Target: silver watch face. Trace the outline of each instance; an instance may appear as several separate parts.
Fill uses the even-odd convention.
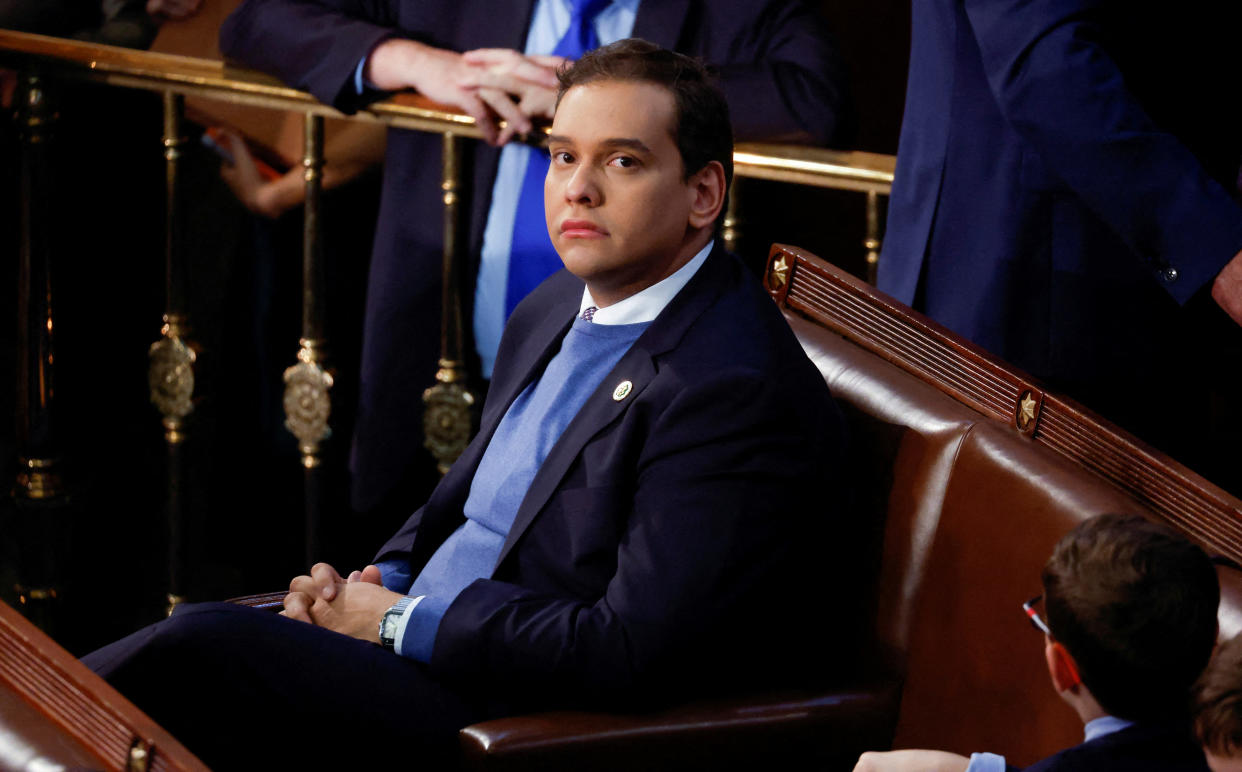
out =
[[[380,634],[381,642],[386,645],[391,646],[395,637],[399,621],[401,617],[403,609],[399,608],[390,608],[383,616],[380,627]]]
[[[405,597],[393,604],[385,613],[381,619],[379,627],[379,635],[381,644],[389,648],[394,648],[394,642],[400,619],[411,602],[411,598]]]

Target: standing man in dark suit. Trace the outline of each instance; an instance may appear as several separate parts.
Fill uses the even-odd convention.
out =
[[[580,22],[587,22],[580,42],[602,43],[633,36],[698,57],[718,68],[720,84],[735,115],[738,138],[826,143],[833,137],[843,112],[843,70],[818,18],[797,0],[319,0],[247,0],[221,30],[221,50],[248,65],[265,70],[349,113],[390,90],[412,88],[435,100],[459,107],[475,117],[491,146],[479,142],[469,155],[470,207],[466,309],[483,376],[490,377],[505,317],[534,279],[513,288],[511,265],[523,266],[535,259],[528,250],[513,259],[513,244],[541,238],[545,277],[557,264],[539,217],[523,208],[523,192],[532,190],[537,210],[539,172],[526,172],[540,155],[510,138],[531,128],[532,119],[550,117],[555,88],[556,51],[572,58],[581,52],[561,47]],[[358,511],[396,510],[403,518],[426,493],[403,486],[431,465],[421,449],[421,393],[432,384],[440,347],[442,239],[439,136],[394,130],[389,135],[382,199],[369,278],[358,413],[351,458],[353,507]]]
[[[1193,0],[1173,6],[1154,0],[1030,0],[930,0],[915,3],[907,98],[884,249],[879,268],[879,287],[984,347],[1179,455],[1190,449],[1173,435],[1207,421],[1184,411],[1206,403],[1205,380],[1224,361],[1242,359],[1235,322],[1242,322],[1242,210],[1236,200],[1239,165],[1242,161],[1242,83],[1236,58],[1242,3]]]
[[[453,751],[456,729],[484,718],[535,708],[651,706],[696,695],[808,680],[830,663],[857,623],[835,600],[830,636],[817,609],[824,592],[852,570],[843,539],[842,419],[823,382],[776,308],[740,262],[714,245],[733,163],[727,106],[697,62],[640,41],[623,41],[582,58],[567,72],[550,139],[552,162],[545,186],[546,224],[566,266],[520,304],[507,326],[479,434],[426,503],[380,551],[376,564],[343,578],[326,563],[293,580],[282,617],[226,604],[183,605],[171,618],[87,657],[85,661],[211,764],[228,759],[230,736],[257,726],[288,741],[269,750],[285,766],[357,758],[358,748],[388,748],[415,759]]]

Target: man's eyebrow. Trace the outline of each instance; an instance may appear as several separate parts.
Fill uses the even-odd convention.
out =
[[[609,138],[600,143],[609,147],[619,147],[628,148],[645,153],[650,154],[651,150],[645,143],[638,139],[634,138]]]
[[[651,150],[645,143],[638,139],[634,138],[625,138],[610,138],[602,140],[600,144],[606,147],[615,148],[629,148],[639,152],[650,154]],[[547,140],[548,144],[566,144],[571,145],[575,144],[572,138],[563,135],[549,134]]]

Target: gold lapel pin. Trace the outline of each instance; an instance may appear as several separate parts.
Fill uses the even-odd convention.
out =
[[[614,401],[620,402],[628,396],[632,390],[633,386],[632,381],[626,380],[618,384],[614,390],[613,395],[612,394]]]

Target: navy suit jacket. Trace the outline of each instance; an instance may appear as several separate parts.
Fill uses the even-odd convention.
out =
[[[1132,372],[1161,348],[1153,341],[1186,301],[1209,282],[1242,247],[1242,209],[1231,199],[1242,154],[1242,79],[1236,58],[1242,3],[1194,0],[1172,6],[1159,0],[922,0],[913,4],[913,33],[907,99],[879,278],[879,288],[1040,377],[1091,379],[1106,372]]]
[[[1188,727],[1183,725],[1148,725],[1138,724],[1065,750],[1026,768],[1024,772],[1208,772],[1203,753]]]
[[[812,678],[856,622],[845,609],[853,605],[837,579],[849,571],[848,544],[835,536],[845,525],[848,496],[837,472],[844,444],[842,419],[818,370],[810,363],[779,311],[737,259],[718,248],[600,384],[546,458],[522,503],[491,578],[474,581],[450,604],[439,628],[430,665],[433,676],[451,683],[477,682],[512,709],[556,705],[626,705]],[[479,434],[418,513],[380,551],[375,560],[408,559],[414,576],[446,537],[463,522],[462,509],[483,451],[510,404],[552,358],[578,309],[583,284],[562,270],[520,304],[506,328]],[[634,386],[624,399],[614,399],[614,388],[625,380]],[[835,632],[830,639],[822,629],[829,616]]]
[[[368,285],[359,404],[352,456],[354,506],[362,510],[376,505],[413,463],[423,457],[420,394],[434,382],[441,325],[442,206],[440,183],[440,136],[393,129],[389,134],[382,195]],[[843,69],[817,17],[799,0],[642,0],[632,35],[699,57],[718,68],[720,84],[732,110],[735,135],[740,139],[796,140],[826,143],[833,135],[843,108]],[[349,113],[379,95],[356,96],[353,83],[356,66],[380,40],[396,34],[457,52],[486,46],[523,50],[535,0],[246,0],[221,28],[221,50],[228,56],[278,77]],[[500,151],[479,142],[469,152],[470,205],[465,326],[471,328],[474,279]],[[466,349],[474,355],[468,332]]]

